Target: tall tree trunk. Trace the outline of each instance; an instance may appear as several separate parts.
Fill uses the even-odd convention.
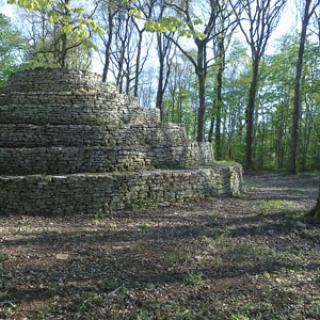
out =
[[[125,85],[126,90],[125,91],[126,95],[130,95],[130,67],[129,63],[126,63],[126,65],[125,80],[126,80]]]
[[[221,113],[223,102],[222,94],[223,82],[223,73],[225,66],[225,55],[224,40],[223,38],[219,41],[218,45],[219,55],[219,66],[217,75],[216,80],[217,85],[216,86],[216,117],[215,140],[215,144],[216,158],[217,160],[221,160],[222,153],[221,150]]]
[[[276,139],[275,143],[276,159],[276,167],[277,169],[281,169],[283,168],[283,164],[284,144],[283,140],[284,132],[284,123],[285,121],[284,116],[284,112],[282,108],[281,107],[280,113],[280,117],[279,115],[280,120],[277,120],[276,129]]]
[[[135,71],[135,75],[134,92],[134,96],[137,97],[138,97],[139,86],[140,70],[140,65],[142,46],[143,36],[143,32],[139,31],[138,30],[139,37],[138,44],[136,62]]]
[[[61,38],[61,43],[60,62],[60,66],[64,68],[66,66],[67,52],[68,51],[67,46],[67,40],[68,42],[67,33],[64,31],[62,31]],[[64,11],[63,13],[64,17],[70,18],[70,11],[68,8],[70,0],[65,0],[64,5]]]
[[[60,61],[59,63],[62,68],[64,68],[66,64],[67,48],[67,34],[63,32],[61,36],[61,48],[60,57]]]
[[[306,37],[307,33],[307,29],[310,18],[310,10],[311,0],[306,0],[304,14],[302,24],[302,28],[300,38],[298,57],[296,65],[295,87],[294,96],[294,107],[292,121],[292,130],[291,151],[289,169],[291,173],[296,174],[297,172],[297,152],[299,140],[299,127],[301,108],[301,88],[303,65],[304,56]]]
[[[204,135],[205,119],[206,103],[205,99],[206,95],[206,76],[203,74],[199,73],[198,75],[199,89],[199,107],[198,112],[197,133],[197,141],[199,142],[203,142],[204,140]]]
[[[198,91],[199,95],[198,120],[197,125],[197,142],[204,142],[205,121],[206,103],[206,48],[206,44],[199,40],[197,40],[198,56],[197,58],[198,62],[197,74],[198,78],[199,87]]]
[[[108,36],[109,36],[108,40],[105,45],[105,59],[103,69],[102,81],[105,82],[107,81],[107,78],[111,60],[111,48],[113,37],[113,17],[111,12],[110,11],[111,9],[109,8],[108,16],[109,32]]]
[[[305,115],[305,120],[303,134],[302,154],[301,161],[301,170],[302,172],[307,171],[307,158],[310,141],[310,139],[312,124],[310,108],[310,104],[308,102],[308,97],[309,96],[305,95],[305,102],[306,106]]]
[[[108,73],[110,65],[111,55],[110,49],[111,47],[111,41],[109,46],[109,40],[105,48],[105,59],[103,69],[102,81],[105,82],[107,81]]]
[[[171,67],[172,61],[170,61],[169,57],[171,49],[172,43],[169,39],[164,37],[162,33],[158,33],[157,36],[158,55],[159,61],[159,67],[158,84],[156,100],[156,106],[160,111],[160,115],[161,121],[163,121],[164,115],[163,105],[163,101],[166,90],[170,76],[171,72]]]
[[[124,73],[123,67],[124,69],[125,57],[126,47],[129,46],[129,42],[128,38],[129,34],[129,27],[130,15],[128,15],[125,21],[125,32],[122,39],[120,39],[121,44],[119,61],[118,62],[118,73],[116,79],[116,83],[119,89],[120,93],[124,93],[123,86],[124,77],[123,73]]]
[[[252,65],[252,76],[249,93],[248,102],[246,110],[246,130],[247,128],[246,137],[246,159],[245,166],[246,170],[254,170],[253,154],[254,132],[254,117],[255,107],[257,92],[258,83],[259,65],[259,57],[254,57]]]
[[[165,54],[164,53],[165,49],[164,40],[164,36],[163,34],[158,32],[157,35],[157,43],[158,51],[159,65],[158,86],[157,90],[156,103],[156,108],[159,109],[160,113],[160,119],[162,123],[164,120],[163,100],[164,92],[163,86],[164,82],[165,58]],[[160,12],[159,17],[161,20],[166,7],[161,1],[160,6]]]
[[[210,122],[210,126],[208,134],[208,140],[211,144],[213,141],[213,137],[215,122],[215,118],[213,115]]]
[[[164,120],[163,109],[163,91],[164,65],[164,60],[161,56],[159,60],[160,64],[159,71],[158,84],[156,100],[156,109],[157,107],[160,111],[160,118],[162,122]]]

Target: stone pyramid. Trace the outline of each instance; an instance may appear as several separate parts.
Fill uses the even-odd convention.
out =
[[[14,74],[10,79],[6,88],[0,92],[0,214],[92,214],[123,210],[143,210],[151,208],[187,203],[220,195],[236,195],[241,192],[242,180],[242,170],[240,164],[220,163],[214,161],[211,145],[207,143],[188,143],[183,126],[174,124],[161,124],[158,110],[140,108],[136,99],[118,93],[117,88],[109,84],[101,83],[99,75],[85,71],[41,68]]]

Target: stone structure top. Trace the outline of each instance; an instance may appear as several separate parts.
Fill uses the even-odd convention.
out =
[[[85,70],[71,70],[63,68],[37,68],[30,70],[18,72],[10,76],[5,92],[13,93],[17,92],[21,93],[40,92],[44,93],[49,92],[76,92],[84,94],[101,93],[116,93],[117,89],[114,85],[101,82],[101,75]]]

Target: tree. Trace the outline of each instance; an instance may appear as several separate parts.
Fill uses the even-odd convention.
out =
[[[286,0],[240,0],[240,10],[233,9],[237,16],[240,28],[251,50],[252,68],[252,76],[248,96],[248,102],[246,110],[246,156],[245,167],[248,171],[254,169],[253,154],[254,132],[254,117],[256,106],[256,100],[258,88],[260,63],[271,35],[278,23],[281,11],[286,3]]]
[[[138,97],[139,86],[139,82],[140,76],[143,70],[144,63],[147,57],[147,54],[142,60],[142,52],[143,38],[145,31],[146,33],[146,28],[145,23],[142,27],[134,16],[132,20],[136,29],[138,38],[137,45],[135,64],[134,85],[134,90],[133,96]],[[151,19],[155,5],[158,0],[139,0],[135,2],[136,9],[144,14],[144,19],[149,20]]]
[[[158,80],[156,102],[156,106],[160,111],[160,117],[162,122],[164,119],[164,114],[163,101],[166,90],[168,85],[169,79],[172,69],[172,62],[173,58],[176,54],[176,46],[173,46],[173,42],[169,38],[175,36],[171,32],[167,38],[162,32],[157,32],[156,38],[157,40],[157,51],[159,63],[159,75]],[[159,11],[157,20],[159,21],[163,18],[165,11],[168,7],[161,1],[159,5]]]
[[[199,99],[197,129],[197,142],[204,142],[205,132],[206,98],[206,84],[208,69],[210,65],[210,59],[208,59],[207,48],[209,43],[228,27],[221,28],[216,32],[215,28],[216,28],[220,19],[227,21],[232,14],[229,8],[229,1],[222,0],[222,1],[209,0],[205,1],[207,14],[205,14],[205,21],[197,14],[197,10],[194,9],[194,4],[192,0],[186,0],[179,4],[173,3],[168,3],[168,6],[174,9],[178,17],[183,23],[179,24],[181,29],[180,34],[192,38],[196,47],[196,58],[176,40],[172,37],[169,37],[184,55],[186,56],[193,66],[198,79],[198,95]],[[234,24],[234,21],[229,22]]]
[[[60,36],[60,32],[58,28],[48,22],[44,15],[36,11],[28,12],[20,9],[17,13],[19,20],[23,22],[23,26],[24,33],[29,40],[29,44],[25,56],[26,62],[28,67],[53,67],[60,66],[57,62],[57,54],[51,51],[58,42],[57,40]],[[89,68],[91,64],[92,48],[87,46],[80,46],[74,48],[67,53],[65,60],[65,67],[72,69],[81,70],[79,69],[85,70]],[[67,40],[67,44],[77,41],[75,34],[70,34]]]
[[[6,80],[9,75],[18,67],[20,61],[20,63],[23,61],[21,55],[27,48],[27,40],[23,38],[19,31],[15,30],[13,26],[9,22],[8,18],[1,14],[0,15],[0,86],[2,86]]]
[[[37,0],[6,0],[10,4],[16,4],[30,11],[41,13],[46,20],[53,26],[54,33],[49,47],[42,48],[36,51],[35,54],[51,54],[56,64],[62,67],[66,66],[67,57],[70,51],[81,46],[94,47],[94,46],[90,40],[92,33],[104,33],[103,29],[99,28],[92,18],[97,8],[97,2],[92,0],[87,10],[83,7],[78,5],[72,0],[53,0],[49,1]]]
[[[120,10],[115,19],[114,36],[113,46],[111,48],[111,54],[113,65],[113,71],[116,83],[120,90],[120,92],[124,92],[138,96],[138,93],[140,85],[140,77],[142,73],[149,54],[149,49],[152,42],[150,40],[148,44],[144,40],[145,27],[142,27],[141,21],[135,21],[136,17],[130,14],[132,10],[130,6],[126,6],[124,9]],[[151,3],[147,12],[151,15],[152,7],[152,3]]]
[[[113,41],[115,24],[114,20],[120,9],[119,6],[114,5],[108,1],[104,1],[100,3],[99,12],[99,17],[101,17],[102,22],[104,30],[106,35],[102,34],[100,36],[103,43],[104,49],[104,57],[102,77],[102,82],[106,82],[110,68],[111,60],[111,48]]]
[[[209,136],[208,140],[211,142],[212,139],[214,122],[215,120],[215,145],[216,159],[221,161],[222,157],[221,136],[221,116],[223,105],[223,78],[226,65],[226,54],[227,48],[231,41],[231,38],[236,27],[237,27],[237,23],[233,23],[232,18],[233,17],[222,15],[217,24],[216,29],[220,30],[217,38],[213,40],[214,55],[216,59],[216,69],[217,69],[215,77],[216,77],[214,91],[215,95],[213,103],[213,116],[211,122]]]
[[[242,163],[244,162],[244,154],[243,150],[244,142],[244,113],[247,102],[247,97],[246,93],[250,78],[250,61],[247,52],[247,48],[239,40],[235,40],[229,48],[229,52],[226,58],[226,67],[224,73],[224,102],[221,111],[221,150],[222,158],[226,160],[236,160]]]
[[[295,87],[293,104],[294,108],[292,118],[292,136],[291,145],[290,168],[290,172],[294,174],[298,173],[297,172],[297,152],[299,140],[299,127],[301,108],[301,86],[305,46],[307,35],[307,29],[311,18],[320,4],[320,0],[305,0],[303,13],[299,48],[296,66]]]

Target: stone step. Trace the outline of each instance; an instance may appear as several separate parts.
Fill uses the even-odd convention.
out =
[[[107,213],[111,211],[136,210],[147,210],[158,207],[188,203],[192,201],[197,201],[219,195],[237,195],[241,190],[242,168],[238,165],[219,165],[209,168],[202,168],[191,170],[159,170],[143,172],[123,173],[86,174],[48,176],[39,175],[27,176],[0,176],[0,214],[36,215],[77,214],[90,214]]]
[[[178,145],[157,144],[148,146],[134,145],[123,145],[111,147],[96,146],[68,147],[67,146],[55,147],[15,148],[0,148],[0,174],[13,175],[46,174],[65,174],[89,172],[103,172],[144,170],[152,168],[187,168],[199,165],[208,165],[212,163],[213,157],[210,144],[188,144]]]
[[[54,69],[42,68],[37,68],[37,69],[18,72],[12,75],[11,76],[8,82],[7,90],[11,92],[76,92],[86,94],[100,92],[116,93],[118,90],[114,85],[103,83],[101,75],[83,70]]]
[[[158,109],[143,109],[139,107],[129,107],[125,106],[118,109],[109,107],[102,104],[81,105],[78,101],[68,105],[50,102],[50,104],[43,103],[43,104],[32,103],[10,104],[0,103],[0,124],[27,124],[42,125],[46,124],[59,125],[98,125],[103,126],[107,125],[120,126],[128,124],[136,125],[139,124],[156,124],[160,123],[160,114]]]
[[[45,104],[48,105],[62,105],[66,106],[75,104],[79,108],[87,108],[93,106],[99,107],[100,109],[117,110],[133,107],[139,107],[139,103],[138,98],[114,92],[89,93],[85,94],[78,92],[63,91],[59,91],[45,92],[44,91],[34,92],[21,92],[9,91],[0,93],[0,105],[17,105],[23,108],[22,104],[41,105]]]
[[[13,124],[0,124],[0,148],[12,148],[53,147],[59,147],[63,146],[68,147],[101,146],[115,147],[121,145],[125,146],[138,145],[157,145],[161,144],[172,145],[182,145],[188,143],[183,127],[175,124],[152,125],[129,125],[117,126],[113,125],[105,126],[73,125],[47,125]]]

